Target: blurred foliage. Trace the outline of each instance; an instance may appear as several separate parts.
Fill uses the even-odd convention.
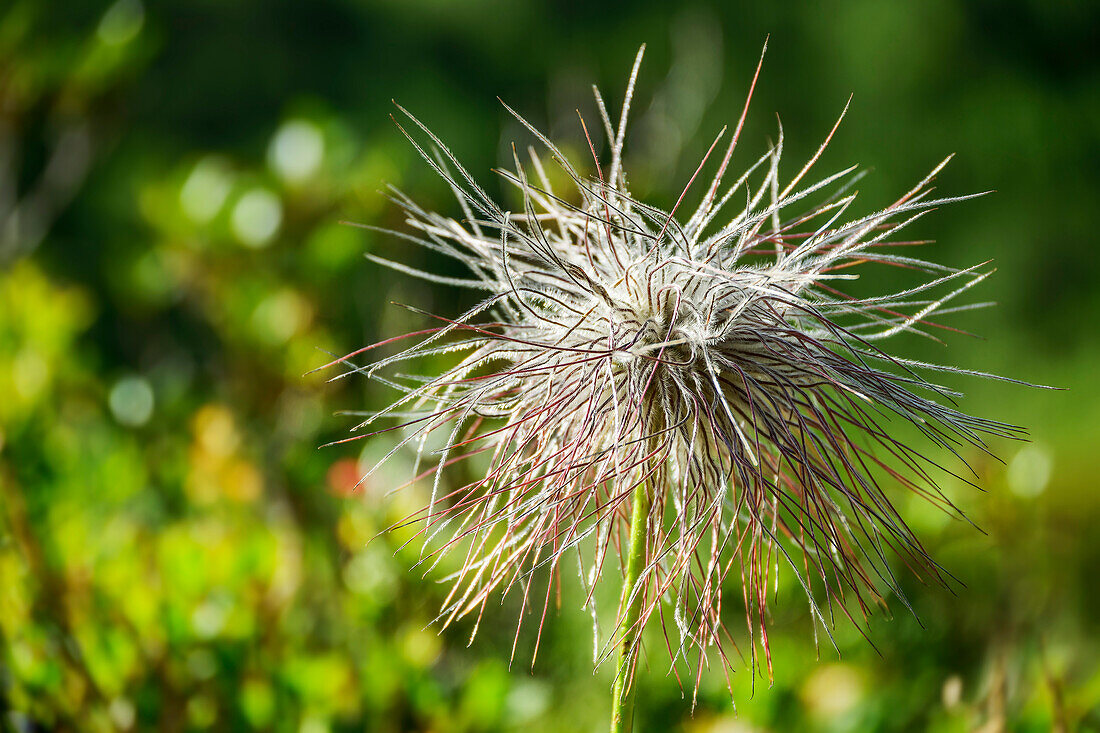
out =
[[[534,620],[526,621],[509,667],[518,608],[514,598],[490,610],[472,647],[467,624],[438,635],[428,624],[442,597],[436,574],[423,578],[407,529],[372,538],[423,500],[422,486],[383,496],[408,478],[400,461],[356,489],[361,464],[386,451],[385,439],[316,451],[351,425],[330,409],[378,406],[387,396],[359,381],[304,374],[338,354],[422,322],[389,300],[452,314],[466,295],[383,273],[360,256],[401,246],[341,221],[400,226],[379,190],[388,181],[431,207],[458,214],[446,190],[388,123],[391,96],[420,114],[488,182],[511,141],[529,142],[494,100],[497,93],[577,152],[583,144],[573,109],[595,119],[587,85],[596,80],[616,104],[636,45],[649,42],[629,152],[635,193],[669,205],[716,129],[737,116],[762,40],[771,32],[771,46],[744,140],[756,152],[783,118],[792,160],[814,149],[852,90],[856,100],[826,159],[836,167],[855,161],[875,169],[861,194],[871,206],[906,188],[946,152],[960,153],[941,180],[948,193],[997,188],[997,195],[937,212],[920,230],[940,240],[938,255],[958,265],[994,258],[1000,270],[983,291],[1000,306],[959,320],[990,340],[950,339],[950,358],[961,364],[1071,388],[1058,394],[967,382],[972,411],[1030,426],[1036,443],[993,445],[1006,464],[970,455],[987,494],[958,483],[945,488],[985,533],[902,496],[903,513],[959,584],[947,590],[905,580],[919,622],[892,598],[893,617],[871,618],[872,645],[845,625],[816,649],[804,600],[786,583],[773,621],[774,681],[740,670],[733,676],[734,710],[720,670],[706,672],[696,705],[665,672],[655,628],[651,664],[640,676],[638,730],[708,731],[1100,730],[1100,496],[1095,485],[1099,436],[1100,259],[1094,255],[1100,175],[1100,12],[1089,2],[828,2],[813,4],[563,3],[546,0],[322,0],[318,2],[17,0],[0,5],[0,712],[0,727],[16,730],[301,730],[565,731],[603,729],[608,709],[609,672],[591,673],[591,626],[567,577],[559,615],[548,622],[533,666]],[[903,344],[917,358],[942,352],[940,344]]]

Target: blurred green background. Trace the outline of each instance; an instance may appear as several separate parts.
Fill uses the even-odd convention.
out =
[[[719,669],[705,672],[695,713],[667,669],[659,636],[639,677],[638,729],[649,731],[1100,731],[1100,493],[1096,489],[1100,427],[1100,258],[1096,255],[1100,185],[1100,6],[1092,2],[980,1],[772,3],[589,3],[542,0],[96,1],[6,1],[0,10],[0,725],[11,730],[571,731],[604,729],[609,711],[609,670],[592,675],[591,629],[570,578],[532,670],[533,622],[528,622],[509,670],[517,604],[494,608],[472,647],[467,623],[439,635],[429,623],[446,587],[409,569],[418,556],[401,532],[366,541],[423,499],[421,487],[383,497],[406,478],[401,460],[353,493],[359,463],[386,450],[385,440],[316,450],[352,425],[333,411],[378,406],[390,395],[362,381],[302,375],[328,358],[422,323],[390,300],[453,315],[470,296],[382,271],[361,257],[370,250],[439,270],[449,267],[341,220],[400,227],[400,216],[378,191],[391,182],[428,207],[460,216],[457,204],[388,120],[393,97],[422,117],[494,192],[511,141],[531,142],[495,100],[497,94],[579,155],[583,144],[574,109],[596,122],[589,86],[596,81],[617,110],[635,49],[647,41],[627,158],[634,193],[668,207],[721,124],[736,121],[765,34],[772,38],[737,163],[753,161],[784,121],[789,176],[816,147],[853,91],[854,104],[821,166],[832,171],[856,162],[875,170],[861,185],[862,213],[892,201],[949,152],[959,153],[940,179],[940,194],[996,189],[993,196],[945,208],[920,223],[918,234],[937,239],[927,255],[957,266],[993,259],[999,271],[973,296],[999,305],[952,322],[984,337],[894,343],[900,352],[1069,388],[1051,393],[998,383],[962,382],[968,411],[1030,427],[1034,443],[995,443],[1004,464],[969,455],[987,492],[948,483],[946,489],[984,533],[896,492],[892,495],[927,547],[961,582],[948,590],[903,578],[920,622],[892,598],[893,615],[869,620],[877,651],[845,625],[816,653],[805,602],[787,582],[772,612],[775,681],[734,674],[735,713]],[[896,275],[873,273],[867,288],[882,291]],[[730,608],[731,629],[743,629],[739,608]]]

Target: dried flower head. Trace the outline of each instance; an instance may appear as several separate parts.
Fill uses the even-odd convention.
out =
[[[944,577],[889,501],[883,484],[901,485],[951,510],[932,473],[942,469],[890,428],[899,421],[912,425],[933,445],[952,451],[966,444],[984,450],[982,435],[1019,436],[1018,428],[964,414],[953,405],[957,393],[928,379],[935,372],[979,373],[894,357],[875,344],[896,334],[942,327],[929,317],[974,307],[949,303],[987,276],[978,266],[958,270],[915,258],[898,233],[933,207],[970,196],[933,199],[928,185],[946,161],[885,209],[851,219],[855,167],[814,180],[810,175],[834,131],[791,180],[780,180],[783,136],[731,183],[729,168],[749,103],[719,158],[720,134],[669,212],[631,198],[623,165],[624,132],[642,52],[638,53],[617,125],[613,125],[599,91],[595,93],[610,160],[602,162],[590,140],[593,174],[585,175],[550,141],[509,107],[572,181],[573,191],[556,191],[536,152],[503,175],[522,195],[523,211],[507,212],[494,202],[433,133],[401,107],[428,144],[408,139],[453,189],[465,215],[463,222],[425,210],[395,190],[410,230],[392,235],[463,263],[471,275],[465,279],[446,278],[372,256],[371,260],[430,282],[466,287],[486,294],[473,308],[411,335],[416,344],[366,367],[344,363],[401,393],[389,408],[368,415],[358,428],[365,436],[398,429],[404,434],[389,455],[411,445],[433,479],[431,502],[417,515],[432,562],[447,552],[462,558],[440,616],[443,623],[483,611],[493,591],[517,589],[540,631],[559,571],[576,566],[595,622],[594,587],[609,567],[625,574],[628,594],[612,634],[595,645],[597,663],[627,638],[630,669],[636,659],[638,632],[656,613],[664,627],[673,669],[698,673],[708,654],[717,652],[727,669],[732,638],[723,625],[723,593],[739,578],[753,666],[763,660],[770,674],[765,596],[784,565],[806,592],[812,614],[828,633],[838,612],[858,623],[887,590],[901,596],[891,570],[891,555],[934,580]],[[854,266],[870,262],[905,267],[925,277],[905,291],[869,297],[849,297],[841,288]],[[437,354],[456,354],[456,365],[436,377],[383,376],[385,368]],[[472,482],[452,487],[441,478],[448,466],[476,455],[485,467]],[[633,532],[638,563],[631,569],[626,547]],[[691,215],[680,215],[688,197],[699,199]],[[380,430],[373,426],[385,418],[399,423]]]

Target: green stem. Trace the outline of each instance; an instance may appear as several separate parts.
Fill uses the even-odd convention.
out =
[[[621,621],[618,633],[620,637],[613,694],[610,732],[621,733],[624,729],[624,713],[629,713],[627,701],[627,683],[629,676],[631,650],[635,648],[641,632],[640,626],[636,629],[644,594],[639,593],[633,598],[642,568],[645,561],[646,525],[650,507],[650,499],[647,480],[634,489],[632,515],[630,529],[630,544],[623,589],[618,612]]]

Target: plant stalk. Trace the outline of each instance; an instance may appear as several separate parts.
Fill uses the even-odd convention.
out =
[[[630,527],[630,540],[624,584],[619,606],[618,616],[622,619],[618,631],[620,637],[613,693],[610,733],[620,733],[624,732],[624,718],[632,719],[632,694],[628,705],[627,684],[631,659],[631,650],[635,648],[641,633],[641,627],[636,628],[644,594],[634,595],[645,560],[646,527],[650,506],[649,482],[645,481],[634,490],[632,515]]]

